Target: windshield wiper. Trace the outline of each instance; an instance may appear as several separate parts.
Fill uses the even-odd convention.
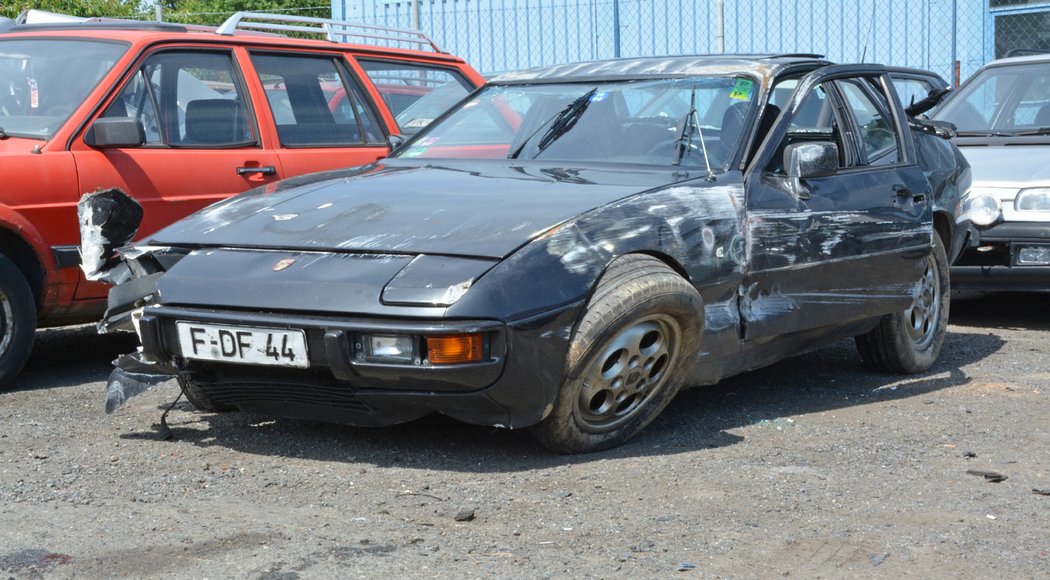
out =
[[[1,126],[0,128],[0,140],[6,139],[8,136],[7,134]]]
[[[537,146],[536,156],[564,134],[571,130],[590,104],[591,98],[597,91],[597,86],[585,94],[573,101],[563,109],[541,124],[513,151],[507,157],[514,160],[521,154],[525,147],[541,129],[549,124],[550,126],[541,138]]]
[[[678,167],[687,150],[691,149],[694,129],[698,135],[707,173],[707,182],[715,180],[712,172],[702,131],[696,107],[696,84],[691,88],[690,101],[690,109],[686,115],[680,122],[677,131],[679,135],[675,143],[675,149],[671,164]]]
[[[1014,136],[1031,136],[1050,135],[1050,127],[1040,127],[1040,128],[1029,130],[1024,131],[1020,131],[1009,133],[1009,135]]]
[[[1000,131],[957,131],[956,134],[961,137],[1001,137],[1014,136],[1015,133],[1004,132]]]
[[[917,102],[914,101],[914,95],[912,98],[912,103],[904,110],[909,117],[914,117],[924,113],[937,106],[952,89],[948,87],[937,90],[930,91],[927,97]]]

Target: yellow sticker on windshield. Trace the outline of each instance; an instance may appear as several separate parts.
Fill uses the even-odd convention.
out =
[[[730,95],[730,99],[745,100],[750,100],[754,88],[754,84],[752,80],[741,78],[737,78],[734,87]]]

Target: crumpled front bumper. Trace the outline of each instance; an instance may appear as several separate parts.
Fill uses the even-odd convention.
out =
[[[422,321],[342,318],[226,311],[160,306],[147,308],[136,315],[142,355],[120,358],[110,381],[109,404],[117,406],[152,385],[177,376],[188,381],[220,406],[256,413],[364,426],[381,426],[409,421],[431,413],[441,413],[464,422],[513,428],[525,427],[539,422],[549,411],[562,380],[571,327],[581,305],[576,305],[511,323],[492,321]],[[180,321],[253,327],[304,329],[311,361],[307,370],[187,359],[181,351],[175,325]],[[403,334],[456,334],[480,332],[489,337],[490,356],[481,363],[435,366],[368,364],[353,360],[351,341],[361,332]]]

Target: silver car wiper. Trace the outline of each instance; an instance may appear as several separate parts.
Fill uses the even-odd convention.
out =
[[[597,92],[597,86],[580,97],[576,99],[560,111],[542,123],[513,151],[507,157],[514,160],[521,154],[525,147],[539,131],[549,124],[550,126],[539,141],[535,157],[556,140],[569,131],[576,123],[589,106],[591,97]]]

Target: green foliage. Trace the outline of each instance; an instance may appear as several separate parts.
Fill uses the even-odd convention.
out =
[[[219,25],[230,15],[239,11],[250,11],[273,12],[327,18],[331,16],[331,5],[323,0],[163,0],[162,7],[164,21],[192,24]],[[84,17],[101,16],[141,19],[153,19],[155,14],[154,4],[149,0],[142,2],[138,0],[15,0],[9,4],[0,5],[0,16],[14,18],[25,9],[37,9]]]
[[[164,3],[164,19],[167,21],[194,24],[218,25],[235,12],[248,11],[273,12],[306,16],[329,18],[331,14],[331,4],[320,0],[167,0]]]
[[[27,9],[36,9],[72,15],[89,17],[100,16],[127,18],[142,18],[142,13],[139,0],[16,0],[0,5],[0,17],[14,18],[23,11]]]

